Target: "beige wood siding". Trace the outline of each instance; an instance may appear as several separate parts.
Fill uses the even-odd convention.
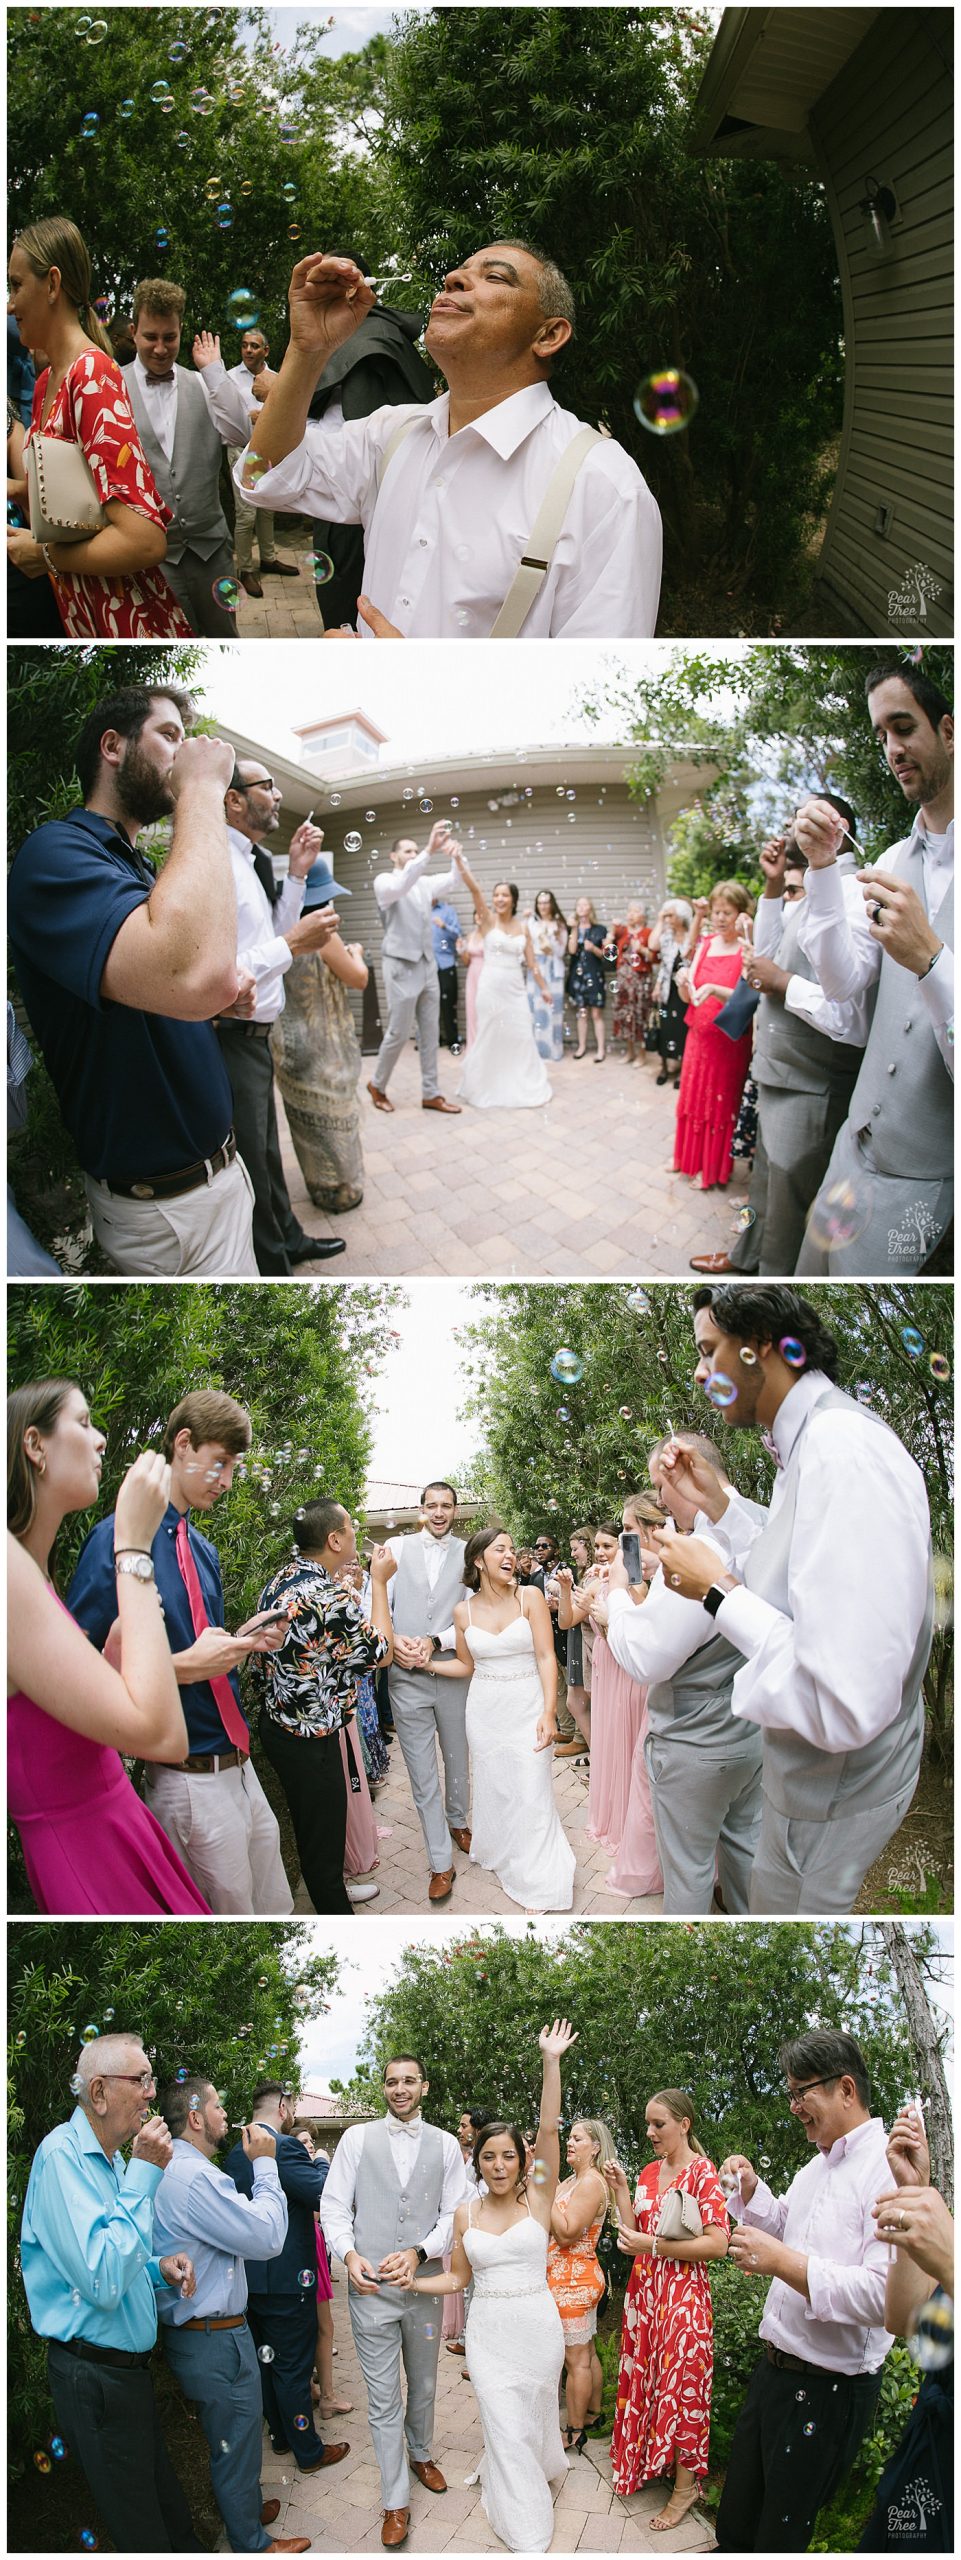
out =
[[[949,636],[953,630],[952,465],[952,113],[949,11],[882,10],[869,35],[811,114],[811,130],[834,219],[844,300],[847,365],[844,427],[838,477],[820,565],[820,577],[867,633],[901,636]],[[882,262],[871,256],[859,208],[867,176],[894,189],[898,204],[890,257]],[[927,599],[926,614],[892,612],[889,601],[920,562],[940,581],[940,593]],[[880,507],[891,509],[890,530],[879,533],[875,520]]]

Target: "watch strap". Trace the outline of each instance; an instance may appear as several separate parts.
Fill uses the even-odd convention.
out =
[[[713,1584],[703,1596],[702,1605],[711,1617],[715,1619],[722,1603],[729,1595],[719,1584]]]

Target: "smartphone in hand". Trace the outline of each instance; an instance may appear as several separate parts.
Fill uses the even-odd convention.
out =
[[[638,1585],[642,1579],[640,1540],[637,1531],[621,1531],[619,1539],[619,1543],[624,1564],[632,1584]]]

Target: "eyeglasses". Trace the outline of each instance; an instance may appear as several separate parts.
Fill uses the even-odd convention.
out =
[[[241,782],[232,783],[231,787],[239,793],[245,796],[256,789],[268,789],[275,792],[278,788],[273,777],[269,776],[258,777],[247,783]]]
[[[143,2094],[148,2094],[155,2086],[154,2074],[149,2071],[141,2074],[121,2074],[114,2072],[103,2072],[98,2075],[101,2079],[111,2078],[139,2086]]]
[[[783,895],[785,901],[792,901],[801,898],[805,893],[803,885],[799,884],[794,886],[784,886]]]
[[[825,2078],[813,2079],[792,2092],[789,2088],[786,2092],[790,2109],[794,2110],[808,2094],[810,2090],[820,2086],[827,2087],[836,2085],[837,2075],[831,2075]]]

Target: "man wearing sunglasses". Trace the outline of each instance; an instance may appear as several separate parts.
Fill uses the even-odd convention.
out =
[[[737,2420],[717,2522],[717,2543],[720,2550],[806,2551],[818,2512],[839,2490],[874,2419],[890,2337],[883,2324],[889,2250],[878,2234],[871,2207],[889,2181],[884,2124],[870,2113],[870,2079],[856,2040],[841,2031],[815,2030],[780,2047],[788,2107],[814,2154],[778,2198],[745,2155],[731,2154],[719,2173],[737,2177],[738,2187],[728,2203],[734,2222],[728,2257],[744,2273],[772,2278],[758,2332],[764,2349]]]
[[[31,2168],[21,2231],[22,2273],[33,2327],[48,2343],[48,2376],[58,2429],[84,2472],[100,2525],[118,2551],[199,2551],[203,2549],[165,2445],[149,2365],[157,2334],[156,2291],[168,2285],[188,2300],[196,2287],[193,2263],[185,2253],[153,2257],[154,2200],[173,2148],[166,2122],[154,2111],[155,2083],[149,2059],[138,2036],[123,2033],[93,2038],[82,2047],[70,2087],[78,2102],[69,2121],[54,2128],[42,2141]]]

